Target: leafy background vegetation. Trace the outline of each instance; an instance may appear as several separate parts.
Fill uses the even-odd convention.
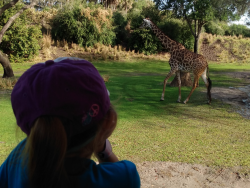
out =
[[[185,20],[177,18],[169,11],[160,11],[153,2],[144,0],[136,1],[130,1],[126,4],[120,4],[115,8],[106,8],[100,4],[88,3],[80,0],[76,0],[61,6],[59,4],[51,5],[37,11],[35,10],[39,8],[26,10],[20,17],[16,19],[14,23],[4,35],[3,41],[0,45],[0,50],[9,55],[10,62],[22,62],[31,58],[38,54],[41,42],[41,29],[44,34],[51,34],[53,41],[65,41],[68,43],[75,43],[81,46],[86,47],[93,46],[97,43],[114,46],[119,45],[131,50],[149,55],[159,53],[163,50],[160,42],[151,31],[147,29],[141,30],[139,28],[143,18],[149,17],[162,31],[172,39],[181,43],[188,49],[193,50],[194,38]],[[250,30],[244,25],[237,25],[235,24],[229,25],[224,21],[213,20],[204,25],[203,32],[215,35],[226,36],[235,36],[244,38],[250,36]],[[0,30],[10,17],[22,7],[23,3],[18,3],[18,5],[4,12],[0,19]]]
[[[23,62],[24,60],[28,60],[34,57],[34,55],[38,55],[40,47],[39,42],[42,37],[42,35],[41,26],[37,24],[33,24],[33,22],[27,15],[28,12],[24,12],[20,17],[16,19],[11,28],[4,34],[2,43],[0,45],[0,50],[3,50],[2,51],[10,56],[10,58],[9,58],[11,62]],[[22,3],[18,3],[17,6],[16,6],[11,9],[6,10],[0,17],[0,31],[4,25],[9,19],[12,16],[22,7]],[[1,2],[0,5],[1,7]]]

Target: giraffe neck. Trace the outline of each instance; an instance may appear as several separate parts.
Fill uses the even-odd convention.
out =
[[[164,48],[170,51],[170,53],[177,49],[181,49],[185,47],[180,44],[179,46],[175,41],[172,40],[161,31],[155,24],[151,22],[151,26],[152,26],[151,28],[152,30],[160,41],[161,41],[163,46],[164,46]]]

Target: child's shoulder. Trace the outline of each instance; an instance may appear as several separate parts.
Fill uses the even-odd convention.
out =
[[[124,161],[120,161],[113,163],[102,163],[97,165],[94,161],[91,165],[91,166],[87,172],[85,172],[85,178],[87,178],[86,175],[91,177],[90,179],[95,180],[91,182],[94,183],[89,187],[106,187],[135,188],[139,188],[140,186],[140,178],[138,172],[134,163],[126,160],[122,160]]]
[[[7,159],[5,160],[12,163],[14,162],[16,163],[19,158],[20,160],[21,155],[26,143],[26,138],[22,140],[12,151],[9,155]]]
[[[105,176],[107,176],[107,175],[111,178],[110,181],[116,185],[113,187],[140,187],[140,179],[139,174],[136,168],[136,166],[133,162],[125,160],[124,160],[122,161],[121,161],[113,163],[103,163],[99,165],[96,166],[98,166],[105,172]]]

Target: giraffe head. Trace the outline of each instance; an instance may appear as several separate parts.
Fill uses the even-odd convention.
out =
[[[148,28],[152,29],[152,23],[150,19],[148,18],[144,19],[143,20],[143,21],[140,27],[138,27],[142,29],[143,28]]]

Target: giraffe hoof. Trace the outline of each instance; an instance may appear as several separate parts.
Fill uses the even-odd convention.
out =
[[[180,103],[182,102],[178,100],[175,102]]]
[[[164,101],[164,99],[160,99],[160,101]]]
[[[184,101],[183,104],[186,104],[186,101]]]

